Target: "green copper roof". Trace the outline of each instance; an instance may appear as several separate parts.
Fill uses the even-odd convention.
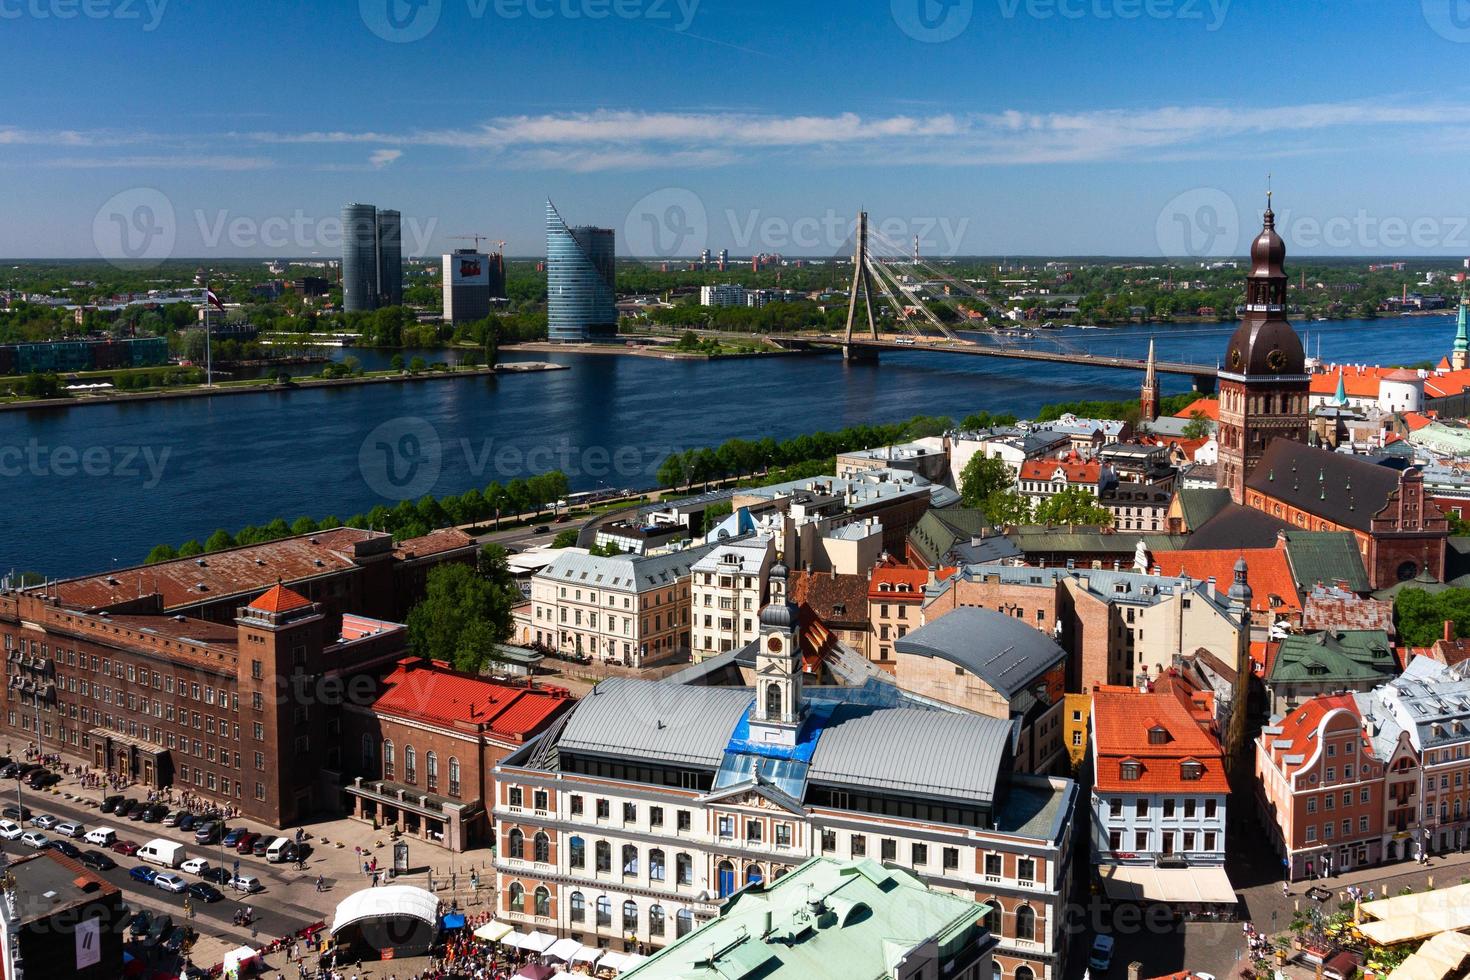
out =
[[[869,860],[843,862],[815,857],[774,882],[755,884],[733,895],[717,918],[683,937],[622,976],[627,980],[806,980],[817,977],[840,977],[844,980],[882,980],[893,976],[906,956],[932,939],[940,962],[958,959],[960,965],[993,941],[981,923],[988,907],[950,894],[931,890],[910,873]]]
[[[1470,324],[1467,324],[1467,311],[1470,311],[1470,306],[1467,306],[1467,297],[1462,289],[1461,301],[1458,312],[1457,331],[1453,349],[1458,352],[1470,351]]]
[[[1314,634],[1289,636],[1281,642],[1269,679],[1269,683],[1312,682],[1317,683],[1370,681],[1393,676],[1398,670],[1387,634],[1383,631],[1361,630],[1357,631],[1328,631]]]
[[[1346,582],[1349,592],[1366,593],[1372,589],[1355,536],[1350,532],[1309,532],[1293,530],[1288,533],[1287,556],[1299,591],[1307,592],[1319,583],[1330,586],[1341,580]]]

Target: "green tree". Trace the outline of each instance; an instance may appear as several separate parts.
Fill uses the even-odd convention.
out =
[[[1395,601],[1394,613],[1400,642],[1410,646],[1427,646],[1443,636],[1443,624],[1448,621],[1454,621],[1456,636],[1470,636],[1470,589],[1450,588],[1434,594],[1421,589],[1409,588],[1400,592]]]
[[[307,516],[301,516],[291,525],[291,530],[294,535],[304,535],[313,533],[321,529],[316,521]],[[336,525],[327,525],[330,527]]]
[[[961,473],[961,495],[964,506],[971,508],[980,508],[986,499],[995,494],[1010,490],[1014,484],[1014,476],[1007,464],[999,457],[988,457],[977,452],[966,464]]]
[[[488,579],[475,568],[456,563],[434,568],[429,572],[425,596],[409,613],[407,624],[410,646],[420,657],[451,662],[459,670],[476,673],[493,657],[493,646],[509,639],[512,630],[511,609],[520,596],[516,590]]]
[[[1191,412],[1189,419],[1182,432],[1184,438],[1192,440],[1206,438],[1210,435],[1212,428],[1211,422],[1204,412],[1198,410]]]
[[[152,564],[173,559],[178,557],[178,553],[173,546],[166,544],[159,544],[150,551],[145,560],[145,564]]]
[[[177,557],[194,557],[204,553],[204,547],[195,539],[191,539],[180,546],[177,553]]]
[[[1069,487],[1042,502],[1035,509],[1034,520],[1037,524],[1071,526],[1105,526],[1111,524],[1111,514],[1099,504],[1093,495],[1081,487]]]
[[[999,527],[1024,525],[1031,521],[1031,507],[1029,499],[1023,495],[1014,491],[1001,491],[992,494],[982,502],[981,509],[990,523]]]
[[[569,528],[559,531],[553,540],[551,547],[555,549],[562,549],[576,546],[579,538],[579,532],[575,529]]]
[[[415,374],[420,373],[426,370],[428,365],[425,359],[421,356],[416,355],[411,358],[408,367],[409,372]]]
[[[212,553],[234,547],[236,543],[232,535],[226,530],[222,528],[211,534],[204,544],[204,551]]]
[[[405,361],[402,354],[394,354],[390,360],[390,366],[392,370],[402,372],[405,366]]]

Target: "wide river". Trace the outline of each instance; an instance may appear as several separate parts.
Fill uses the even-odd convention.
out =
[[[475,378],[0,413],[0,485],[6,495],[0,525],[0,573],[24,570],[62,577],[138,563],[156,543],[207,537],[213,530],[306,515],[343,517],[427,493],[442,495],[559,467],[570,475],[574,489],[650,486],[659,463],[671,449],[716,444],[728,438],[784,437],[859,423],[896,421],[920,414],[964,415],[982,409],[1029,414],[1048,403],[1076,399],[1130,399],[1138,396],[1138,373],[953,355],[885,352],[880,364],[845,365],[836,355],[700,362],[603,355],[512,355],[509,359],[554,359],[572,370],[493,378]],[[1314,353],[1336,362],[1410,363],[1440,358],[1452,347],[1454,320],[1436,317],[1298,324]],[[1216,364],[1234,324],[1055,330],[1067,342],[1096,353],[1143,357],[1150,337],[1157,338],[1160,359]],[[386,366],[388,353],[353,351],[369,367]],[[1165,378],[1166,392],[1186,390],[1187,378]]]

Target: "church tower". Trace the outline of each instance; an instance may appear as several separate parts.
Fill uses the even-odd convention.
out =
[[[1154,341],[1151,337],[1149,346],[1145,377],[1141,391],[1140,406],[1140,420],[1144,425],[1157,421],[1160,413],[1160,398],[1157,377]]]
[[[1250,654],[1252,635],[1252,613],[1253,591],[1248,581],[1248,566],[1242,554],[1233,567],[1233,581],[1228,593],[1230,615],[1238,621],[1236,660],[1236,680],[1232,691],[1231,712],[1223,744],[1225,761],[1228,770],[1233,770],[1239,760],[1246,742],[1246,726],[1252,668]]]
[[[788,569],[779,557],[769,572],[770,602],[761,610],[755,682],[756,698],[750,717],[751,740],[759,743],[794,747],[805,714],[802,693],[802,665],[797,610],[787,597]]]
[[[1285,438],[1305,444],[1308,439],[1310,381],[1302,341],[1286,319],[1287,276],[1284,267],[1286,248],[1275,227],[1268,196],[1263,229],[1252,245],[1244,318],[1228,344],[1224,366],[1219,370],[1219,486],[1230,491],[1234,503],[1244,504],[1246,483],[1269,443],[1276,438]]]
[[[1450,361],[1452,370],[1461,371],[1470,368],[1470,323],[1467,323],[1467,313],[1470,313],[1470,300],[1462,287],[1462,292],[1458,311],[1457,332]]]

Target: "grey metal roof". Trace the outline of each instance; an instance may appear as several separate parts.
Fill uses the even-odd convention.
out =
[[[629,678],[612,678],[602,682],[571,711],[558,744],[561,750],[690,764],[717,768],[736,724],[754,699],[749,688],[702,687]]]
[[[833,783],[856,787],[873,787],[932,796],[948,796],[977,801],[992,801],[1013,724],[1009,721],[986,716],[846,703],[836,708],[819,739],[808,774],[809,781]]]
[[[1022,621],[995,611],[974,607],[960,607],[895,641],[895,649],[902,653],[942,659],[963,667],[983,680],[1008,700],[1066,657],[1066,652],[1045,634]]]
[[[611,557],[601,557],[578,552],[562,554],[548,567],[537,574],[537,578],[552,581],[559,585],[609,589],[639,593],[673,585],[690,574],[691,566],[705,556],[715,545],[703,545],[668,554],[646,556],[627,554]]]

